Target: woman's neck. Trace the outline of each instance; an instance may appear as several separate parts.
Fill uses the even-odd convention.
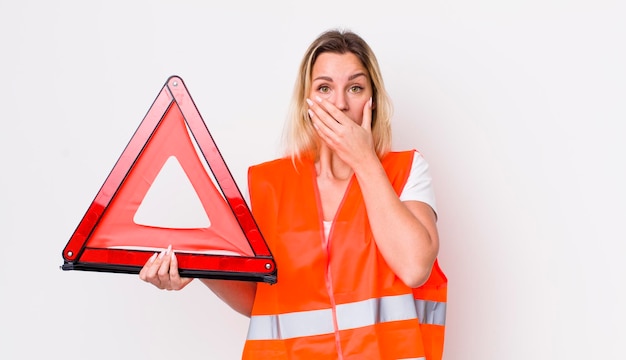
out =
[[[326,147],[322,147],[319,156],[318,160],[315,164],[317,175],[317,183],[321,204],[322,217],[324,221],[332,221],[336,215],[349,184],[353,174],[353,170],[333,152]]]
[[[349,180],[353,174],[353,170],[332,151],[327,146],[322,146],[320,150],[318,161],[315,163],[318,177],[322,177],[328,179],[328,180],[345,181]]]

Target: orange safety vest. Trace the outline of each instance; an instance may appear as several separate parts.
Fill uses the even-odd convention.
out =
[[[248,174],[252,211],[277,263],[278,282],[272,285],[263,283],[258,284],[242,359],[401,359],[440,360],[442,355],[447,294],[447,279],[436,261],[427,282],[420,288],[410,289],[391,270],[378,250],[372,235],[358,182],[353,176],[336,215],[327,242],[325,238],[314,162],[305,160],[296,168],[290,159],[284,158],[251,167]],[[414,151],[388,153],[382,162],[395,191],[400,194],[408,178]]]

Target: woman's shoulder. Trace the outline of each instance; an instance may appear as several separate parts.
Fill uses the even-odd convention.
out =
[[[382,160],[383,166],[388,167],[392,167],[409,168],[412,172],[416,172],[421,173],[428,170],[429,166],[428,162],[420,151],[416,149],[411,149],[407,150],[395,151],[388,152]]]
[[[408,161],[413,158],[415,154],[418,154],[417,150],[413,149],[408,149],[410,150],[396,150],[390,151],[383,156],[382,161],[384,162]]]
[[[310,166],[306,166],[302,160],[293,159],[290,157],[282,157],[256,164],[249,167],[248,171],[249,175],[266,178],[266,179],[275,178],[282,178],[300,174],[304,169],[308,169]]]
[[[387,158],[391,160],[404,159],[412,159],[414,163],[417,162],[426,162],[426,161],[422,153],[416,148],[411,148],[413,149],[397,150],[391,151],[386,154],[383,159]]]
[[[277,158],[252,165],[251,164],[250,169],[263,169],[278,168],[283,167],[287,164],[291,163],[291,159],[287,157],[279,157],[281,158]]]
[[[291,182],[299,178],[305,177],[311,171],[312,165],[307,166],[306,167],[302,161],[294,160],[290,157],[283,157],[263,162],[250,166],[248,170],[248,177],[250,182],[258,185],[263,184],[275,187],[276,186],[281,186],[287,181]]]

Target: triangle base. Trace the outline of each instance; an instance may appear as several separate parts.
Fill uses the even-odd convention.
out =
[[[262,282],[274,285],[277,281],[277,275],[274,273],[270,274],[245,272],[241,273],[231,272],[184,269],[179,269],[179,273],[181,277],[228,280]],[[77,270],[81,271],[102,272],[132,274],[138,275],[142,267],[136,266],[101,264],[89,264],[66,262],[60,266],[60,270],[69,271]]]

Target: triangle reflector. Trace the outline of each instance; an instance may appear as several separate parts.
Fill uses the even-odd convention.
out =
[[[168,79],[91,204],[63,251],[63,270],[85,270],[137,274],[153,253],[171,246],[176,252],[181,276],[188,277],[227,279],[275,283],[277,279],[275,261],[241,193],[181,78],[174,75]]]

